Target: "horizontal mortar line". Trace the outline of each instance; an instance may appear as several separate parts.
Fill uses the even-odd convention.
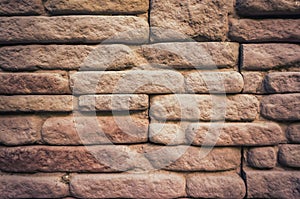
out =
[[[16,14],[0,15],[0,19],[3,18],[22,17],[26,18],[35,17],[47,17],[51,18],[58,17],[66,17],[70,16],[74,17],[77,16],[81,17],[84,16],[89,17],[87,16],[98,17],[115,17],[113,16],[129,17],[134,16],[140,18],[144,18],[136,15],[138,15],[147,14],[147,10],[146,12],[130,12],[132,13],[121,12],[117,13],[116,11],[115,13],[103,12],[80,12],[80,11],[72,13],[70,12],[63,13],[59,13],[51,12],[47,11],[46,14],[31,14],[33,13],[26,14],[18,13]]]
[[[119,44],[123,44],[129,46],[144,45],[149,43],[145,42],[138,43],[130,42],[112,42],[98,41],[92,42],[94,41],[88,42],[84,42],[76,41],[72,42],[67,41],[55,42],[47,41],[43,42],[35,43],[35,41],[24,42],[24,41],[17,42],[11,41],[13,42],[0,42],[0,48],[6,46],[15,46],[38,45],[97,45],[108,45]],[[42,41],[44,40],[39,40]]]
[[[282,19],[286,20],[291,19],[300,19],[300,15],[298,14],[288,14],[286,15],[282,14],[278,15],[274,14],[258,15],[244,15],[238,14],[239,18],[237,19],[241,20],[245,19],[262,20],[268,20],[275,19],[273,20]]]
[[[297,41],[298,42],[284,41],[277,41],[273,40],[275,41],[229,41],[232,42],[236,42],[240,44],[240,45],[247,44],[300,44],[300,40],[299,42]]]

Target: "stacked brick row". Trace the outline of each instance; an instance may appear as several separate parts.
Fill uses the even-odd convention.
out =
[[[0,0],[0,113],[0,197],[5,198],[121,198],[296,198],[300,197],[300,163],[299,96],[300,87],[299,54],[300,48],[298,44],[300,37],[298,16],[300,6],[297,1],[274,0],[269,3],[262,0],[213,1],[207,0],[199,1],[151,0],[99,1],[72,0],[66,1],[53,0],[15,1]]]

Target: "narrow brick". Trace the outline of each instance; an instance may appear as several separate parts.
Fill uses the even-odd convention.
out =
[[[121,116],[105,116],[91,117],[83,116],[55,117],[47,119],[43,126],[42,134],[44,142],[51,145],[70,145],[107,144],[112,143],[123,144],[147,142],[148,128],[148,119],[146,113],[129,115]]]
[[[200,120],[202,121],[219,120],[225,119],[231,121],[250,121],[254,120],[258,112],[258,101],[255,96],[247,95],[237,95],[229,96],[199,95],[165,95],[163,96],[156,96],[151,98],[151,111],[150,113],[152,118],[160,120]]]
[[[247,191],[249,198],[277,198],[296,199],[300,197],[300,193],[299,189],[300,183],[300,171],[246,171]]]
[[[300,38],[300,29],[299,31],[300,20],[294,19],[269,19],[263,20],[243,19],[239,20],[235,19],[230,19],[230,27],[229,36],[232,41],[245,42],[279,42],[277,41],[286,42],[298,42]]]
[[[274,73],[268,73],[265,79],[265,87],[267,92],[270,93],[284,93],[291,92],[289,93],[296,92],[300,92],[300,72],[278,72]]]
[[[244,72],[242,73],[244,81],[244,86],[243,93],[254,94],[261,94],[265,93],[264,80],[265,76],[266,75],[260,72]]]
[[[63,174],[41,174],[11,175],[2,174],[0,177],[0,192],[2,198],[58,198],[65,197],[69,195],[69,189],[68,184],[62,182],[61,178]]]
[[[300,124],[292,124],[287,128],[287,132],[286,132],[288,140],[293,143],[300,143]]]
[[[52,14],[79,14],[77,13],[84,14],[136,14],[143,13],[147,12],[149,6],[149,2],[146,0],[127,0],[119,1],[91,0],[87,1],[83,0],[71,0],[67,1],[53,0],[47,0],[45,4],[46,9]]]
[[[42,141],[41,140],[41,134],[40,134],[42,123],[42,119],[38,117],[32,116],[1,116],[0,119],[0,143],[6,145],[16,145],[31,144]]]
[[[170,93],[176,93],[184,91],[184,78],[179,72],[173,71],[149,71],[133,70],[135,71],[123,72],[84,72],[74,73],[71,77],[73,92],[82,94],[83,93],[94,93],[98,94],[111,93],[145,93],[149,94]]]
[[[44,17],[9,17],[0,19],[0,28],[4,30],[0,32],[0,43],[2,44],[45,43],[92,43],[99,43],[105,40],[108,42],[142,43],[148,40],[149,27],[147,22],[141,18],[133,16],[70,16],[48,17]]]
[[[185,140],[185,134],[184,129],[181,125],[175,124],[154,123],[153,123],[149,125],[149,137],[151,142],[168,145],[177,145],[184,144],[188,141]]]
[[[0,90],[0,94],[70,94],[71,92],[69,87],[69,83],[68,78],[66,73],[0,73],[0,83],[1,81]]]
[[[195,93],[238,93],[242,91],[244,83],[243,78],[240,73],[236,72],[195,72],[187,74],[185,82],[186,82],[186,89],[188,92]]]
[[[185,179],[182,175],[173,173],[161,172],[159,173],[152,173],[130,174],[76,174],[72,175],[71,182],[71,191],[73,196],[81,198],[97,198],[100,196],[104,198],[117,198],[121,197],[130,198],[175,198],[180,197],[185,195]]]
[[[1,0],[0,3],[0,15],[8,15],[6,16],[15,15],[38,15],[42,13],[43,13],[44,8],[42,2],[42,0],[21,0],[23,1],[17,0]]]
[[[275,123],[267,122],[269,123],[205,123],[194,123],[189,125],[186,131],[186,136],[188,143],[192,143],[193,145],[224,146],[258,146],[278,144],[286,141],[284,132],[281,130],[280,126]]]
[[[279,148],[279,161],[282,165],[290,167],[299,168],[300,168],[300,145],[296,145],[284,144],[286,145],[281,145]]]
[[[47,95],[33,95],[29,96],[25,95],[26,96],[1,96],[0,99],[0,112],[36,112],[34,111],[41,112],[68,112],[73,110],[73,105],[72,101],[73,97],[69,95],[61,95],[57,96]]]
[[[300,45],[294,44],[277,44],[274,43],[270,44],[244,44],[242,47],[243,51],[243,55],[242,70],[275,70],[280,68],[287,69],[293,67],[297,70],[300,63],[300,59],[298,53],[300,50]]]
[[[251,167],[261,169],[271,169],[275,167],[276,166],[277,158],[277,153],[274,148],[275,147],[254,147],[256,148],[251,148],[246,152],[247,164]]]
[[[266,96],[262,98],[261,105],[261,115],[269,119],[281,121],[296,121],[300,119],[300,94],[285,94],[283,95],[277,94],[274,95]]]
[[[146,110],[148,107],[148,96],[146,95],[131,95],[127,94],[127,95],[123,94],[125,95],[90,95],[80,96],[79,99],[79,110],[82,111],[125,111],[129,110],[133,111],[142,110]]]
[[[188,196],[195,198],[238,198],[243,199],[246,193],[246,190],[244,182],[240,176],[234,173],[219,173],[215,174],[211,173],[194,173],[196,174],[191,174],[187,176],[187,192]]]

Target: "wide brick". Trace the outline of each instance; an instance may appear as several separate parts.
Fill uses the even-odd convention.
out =
[[[149,5],[149,1],[145,0],[125,0],[121,1],[91,0],[88,1],[84,0],[71,0],[67,1],[53,0],[47,0],[45,4],[45,8],[52,14],[79,14],[77,13],[86,14],[133,14],[144,13],[148,11]]]
[[[277,41],[284,42],[298,42],[300,38],[300,29],[299,31],[300,20],[292,19],[269,19],[263,20],[243,19],[239,20],[235,19],[230,19],[230,27],[229,36],[232,41],[245,42],[279,42]]]
[[[285,135],[280,126],[275,123],[266,123],[195,123],[189,125],[186,131],[186,135],[188,142],[194,145],[223,146],[234,146],[238,145],[250,146],[271,145],[281,143],[285,141]]]
[[[41,133],[42,120],[41,118],[33,116],[1,116],[0,119],[0,143],[6,145],[15,145],[32,144],[40,141],[41,140],[41,136],[40,131]]]
[[[300,72],[275,72],[277,73],[273,73],[267,74],[267,75],[265,79],[265,88],[268,93],[276,93],[295,92],[300,92]]]
[[[69,188],[68,184],[62,182],[61,178],[63,174],[35,174],[27,175],[29,174],[23,175],[10,175],[2,174],[0,177],[0,188],[1,198],[59,198],[64,197],[69,195]]]
[[[197,93],[238,93],[242,91],[244,83],[243,78],[240,73],[236,72],[194,72],[189,74],[188,74],[185,81],[186,83],[186,88],[188,92]]]
[[[129,115],[123,116],[105,116],[93,117],[81,116],[57,117],[49,118],[44,124],[42,134],[44,143],[45,142],[52,145],[74,145],[89,144],[128,143],[136,143],[147,142],[148,132],[148,121],[146,113],[138,114]]]
[[[231,147],[223,148],[212,148],[210,152],[210,148],[205,148],[186,146],[150,146],[145,148],[145,155],[149,160],[154,167],[158,169],[163,169],[175,171],[219,171],[230,170],[234,169],[238,167],[240,163],[241,154],[239,148],[229,148]]]
[[[71,93],[69,86],[69,82],[68,79],[67,74],[51,73],[0,73],[0,83],[1,81],[0,90],[0,94],[66,94]]]
[[[291,124],[288,128],[286,132],[288,140],[293,143],[300,143],[300,124]]]
[[[247,95],[235,95],[224,97],[226,96],[200,95],[165,95],[163,96],[156,96],[151,98],[151,117],[155,119],[164,120],[200,120],[202,121],[219,120],[225,119],[231,121],[250,121],[254,120],[258,112],[258,101],[255,96]]]
[[[168,70],[170,71],[151,71],[133,70],[135,71],[123,72],[84,72],[74,73],[71,77],[71,83],[74,93],[100,93],[98,94],[107,93],[145,93],[149,94],[164,93],[176,93],[184,91],[184,78],[179,72]]]
[[[0,96],[0,112],[14,112],[12,111],[21,112],[36,112],[34,111],[42,112],[46,111],[47,112],[68,112],[73,110],[73,104],[72,99],[74,98],[70,95],[61,95],[57,96],[53,95],[33,95],[29,96],[25,95],[26,96]]]
[[[258,147],[254,148],[250,148],[246,153],[247,161],[248,165],[255,168],[264,169],[270,169],[275,167],[276,166],[277,158],[277,154],[274,148],[275,147]]]
[[[300,94],[285,94],[283,95],[277,94],[274,95],[266,96],[262,98],[261,105],[261,114],[266,118],[274,120],[283,121],[293,121],[300,120]]]
[[[176,124],[154,123],[151,123],[149,127],[149,133],[150,141],[156,143],[168,145],[175,145],[184,144],[186,143],[185,136],[184,128],[180,125]]]
[[[146,110],[148,107],[148,96],[146,95],[133,95],[125,94],[123,95],[90,95],[80,96],[79,99],[79,110],[82,111],[123,111],[130,110],[134,111],[141,110]]]
[[[57,17],[9,17],[0,19],[0,27],[3,31],[0,32],[0,44],[39,43],[86,43],[99,43],[105,40],[107,42],[142,43],[148,40],[149,29],[148,24],[144,19],[133,16],[61,16]]]
[[[242,70],[268,70],[280,68],[286,69],[291,67],[295,67],[299,66],[300,62],[299,53],[300,49],[300,45],[294,44],[277,44],[274,43],[270,44],[244,44],[242,47],[243,51],[243,55]]]
[[[196,0],[187,1],[185,2],[173,0],[167,0],[163,1],[157,0],[153,0],[151,4],[151,15],[150,22],[152,30],[152,39],[156,41],[171,40],[180,40],[189,38],[194,38],[198,40],[225,40],[228,29],[228,22],[227,18],[228,14],[232,9],[233,3],[232,1],[225,1],[223,0],[215,2],[216,1],[205,0],[200,2]]]
[[[265,93],[264,82],[265,75],[263,73],[259,72],[244,72],[242,73],[244,81],[244,86],[243,93],[260,94],[261,94]]]
[[[279,148],[279,153],[278,158],[279,156],[279,161],[282,165],[290,167],[300,168],[300,145],[290,145],[286,144],[288,145],[281,145]]]
[[[292,199],[296,199],[300,197],[300,193],[299,189],[300,183],[300,171],[246,171],[246,175],[247,187],[248,198],[275,198]]]
[[[175,198],[185,196],[185,179],[182,175],[173,173],[162,172],[158,173],[148,173],[132,174],[128,173],[120,174],[75,174],[71,176],[71,192],[73,196],[81,198],[120,198],[118,197],[127,198]]]
[[[232,198],[238,198],[242,199],[246,194],[246,190],[244,182],[240,176],[234,173],[220,173],[214,174],[210,173],[204,174],[206,173],[198,173],[194,174],[187,175],[187,195],[196,198],[225,198],[223,199]]]
[[[21,0],[23,1],[17,0],[1,0],[0,3],[0,15],[37,15],[43,13],[44,8],[43,7],[42,0]]]
[[[295,15],[299,14],[300,10],[300,3],[294,0],[273,0],[269,1],[261,0],[237,0],[236,8],[239,15],[246,16],[270,16],[275,15],[273,16],[282,15]]]

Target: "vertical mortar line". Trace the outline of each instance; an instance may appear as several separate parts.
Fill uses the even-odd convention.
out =
[[[242,72],[243,58],[243,44],[239,43],[239,49],[238,64],[238,70],[240,74]]]
[[[148,21],[149,29],[148,44],[152,43],[151,42],[151,33],[152,35],[151,30],[151,24],[150,20],[151,14],[152,0],[149,0],[148,15]]]
[[[148,144],[150,141],[150,126],[151,122],[150,111],[150,107],[151,107],[150,103],[151,99],[150,101],[151,96],[152,95],[148,94],[148,111],[147,109],[148,113],[148,125],[147,140]]]
[[[243,180],[245,185],[246,193],[244,197],[244,199],[246,199],[248,195],[248,190],[246,178],[246,175],[243,169],[244,165],[244,151],[245,151],[243,147],[241,147],[241,162],[240,173],[241,177]]]

